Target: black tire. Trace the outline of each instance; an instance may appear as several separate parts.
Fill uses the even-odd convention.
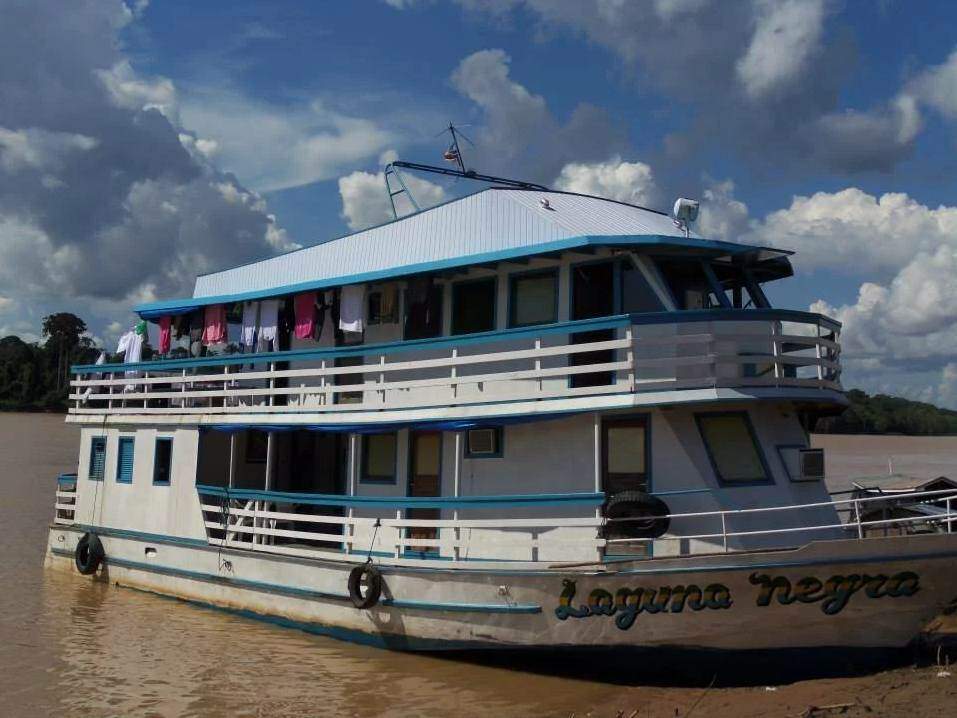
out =
[[[75,565],[80,574],[85,575],[91,575],[97,572],[105,556],[105,552],[101,542],[95,534],[88,532],[81,537],[77,544],[75,552]]]
[[[668,505],[659,498],[642,491],[624,491],[610,497],[604,506],[604,515],[606,519],[632,519],[625,521],[613,521],[605,524],[603,534],[605,538],[657,538],[666,533],[670,525],[670,520],[667,516],[670,512]]]
[[[382,588],[382,577],[378,569],[369,563],[354,567],[351,571],[348,580],[348,588],[350,597],[355,607],[361,609],[369,609],[378,603]],[[363,595],[361,583],[364,576],[367,584]]]

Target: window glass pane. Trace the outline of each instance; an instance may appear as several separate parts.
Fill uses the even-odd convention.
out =
[[[763,481],[768,478],[744,414],[700,415],[698,419],[701,432],[720,479],[725,482]]]
[[[626,313],[634,313],[662,311],[664,307],[640,270],[628,263],[624,263],[621,276],[622,286],[622,310]]]
[[[511,306],[511,324],[517,326],[556,322],[557,273],[552,272],[545,274],[516,277],[512,279]]]
[[[496,454],[499,452],[499,432],[502,430],[498,428],[485,428],[483,429],[475,429],[467,431],[467,438],[466,455],[478,457]]]
[[[453,299],[452,334],[460,334],[490,331],[495,329],[495,304],[496,281],[494,277],[480,280],[460,282],[452,285]]]
[[[608,428],[607,433],[608,450],[607,465],[609,473],[645,473],[645,428],[641,426],[613,426]]]
[[[364,477],[375,480],[393,480],[395,475],[396,457],[396,433],[364,435],[365,448]]]
[[[124,437],[119,440],[118,447],[117,468],[116,481],[120,483],[131,483],[132,481],[134,449],[134,439],[129,437]]]
[[[90,463],[88,475],[90,480],[103,480],[105,468],[105,459],[106,439],[101,437],[91,439],[91,448]]]
[[[169,484],[171,475],[172,439],[168,438],[158,438],[156,441],[156,447],[154,461],[154,474],[153,479],[154,483],[163,484]]]

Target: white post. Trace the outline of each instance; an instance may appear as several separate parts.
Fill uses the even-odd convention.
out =
[[[634,360],[635,360],[633,336],[633,327],[630,323],[626,328],[625,332],[625,336],[628,342],[628,347],[626,351],[626,360],[629,366],[628,368],[627,381],[629,391],[633,392],[636,391],[636,373]]]
[[[951,503],[951,498],[953,497],[948,496],[946,500],[947,529],[947,533],[952,533]]]
[[[724,552],[727,553],[728,551],[728,540],[726,528],[726,513],[721,511],[721,517],[722,533]]]
[[[347,471],[349,482],[349,496],[356,496],[356,489],[358,465],[358,448],[357,450],[359,436],[356,434],[349,434],[349,447],[347,465]],[[345,546],[345,551],[347,554],[352,552],[355,533],[355,527],[352,521],[354,517],[354,507],[350,505],[347,514],[350,521],[346,528],[346,534],[347,540]]]
[[[378,379],[380,385],[384,385],[385,381],[385,374],[384,369],[386,362],[386,357],[384,354],[380,356],[380,371]],[[387,393],[385,389],[382,389],[382,402],[386,404],[386,395]]]
[[[238,461],[237,457],[238,451],[238,443],[236,439],[236,433],[230,433],[230,459],[228,475],[228,488],[230,489],[235,488],[235,478],[236,468]]]
[[[602,469],[601,462],[601,420],[600,413],[593,413],[593,440],[594,478],[594,485],[595,493],[601,493],[601,488]],[[595,509],[595,515],[596,519],[600,520],[602,516],[602,511],[600,506]],[[602,547],[597,547],[598,560],[602,561]]]
[[[541,338],[536,338],[534,342],[534,348],[536,352],[536,358],[534,366],[536,373],[540,372],[542,367],[542,363],[538,353],[542,346],[542,342]],[[538,389],[541,393],[543,389],[543,378],[538,374]]]
[[[458,430],[455,434],[454,478],[453,489],[453,494],[457,499],[461,494],[461,484],[462,462],[463,455],[462,450],[462,432]],[[454,561],[460,560],[460,549],[459,542],[461,535],[460,528],[456,525],[454,532],[455,545],[453,551]],[[453,520],[458,523],[459,517],[459,510],[457,508],[453,510]]]
[[[275,377],[274,377],[276,362],[269,362],[269,368],[270,376],[268,384],[271,390],[275,388]],[[270,392],[268,400],[268,405],[273,407],[274,403],[275,395]]]
[[[780,347],[778,341],[779,327],[779,323],[775,321],[771,321],[771,336],[774,378],[778,379],[781,375],[781,368],[779,363],[780,353]]]
[[[854,501],[855,516],[857,527],[858,538],[861,539],[863,538],[863,527],[862,529],[860,510],[859,502],[856,498]]]
[[[451,383],[452,397],[453,399],[457,398],[457,393],[458,385],[456,381],[457,375],[457,365],[455,362],[458,356],[458,347],[453,347],[451,355],[452,362],[451,371]]]
[[[321,364],[320,387],[322,389],[321,402],[324,406],[330,403],[328,394],[326,391],[327,382],[326,373],[327,363],[325,359],[321,359]]]
[[[821,338],[821,327],[819,323],[816,325],[818,340],[815,344],[815,348],[817,360],[817,376],[819,381],[824,381],[824,369],[823,362],[825,355],[822,351]]]

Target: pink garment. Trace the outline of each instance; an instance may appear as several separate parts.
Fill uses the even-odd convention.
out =
[[[159,350],[160,354],[165,354],[169,352],[171,347],[171,316],[164,316],[159,318]]]
[[[213,344],[224,342],[227,336],[226,310],[224,305],[209,305],[205,307],[204,320],[204,328],[202,338],[202,344],[207,346]]]
[[[300,339],[307,339],[312,338],[315,327],[316,311],[316,292],[305,292],[294,297],[295,324],[295,336]]]

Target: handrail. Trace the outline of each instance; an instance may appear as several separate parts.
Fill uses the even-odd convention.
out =
[[[466,346],[471,344],[501,342],[530,337],[618,328],[629,325],[647,325],[689,323],[715,321],[788,321],[820,325],[832,330],[839,330],[842,326],[839,322],[820,314],[794,310],[774,309],[717,309],[625,314],[588,319],[430,339],[422,339],[321,349],[303,349],[286,351],[226,354],[199,358],[157,360],[134,363],[116,363],[75,365],[71,367],[71,374],[97,374],[127,371],[167,370],[208,366],[217,366],[297,361],[375,355],[379,356],[415,351]]]
[[[449,497],[403,497],[351,496],[336,494],[312,494],[241,489],[230,489],[223,487],[197,484],[197,494],[217,496],[228,499],[242,499],[315,505],[395,509],[402,508],[438,508],[453,509],[559,505],[576,505],[599,506],[605,501],[604,493],[575,493],[496,495]]]

